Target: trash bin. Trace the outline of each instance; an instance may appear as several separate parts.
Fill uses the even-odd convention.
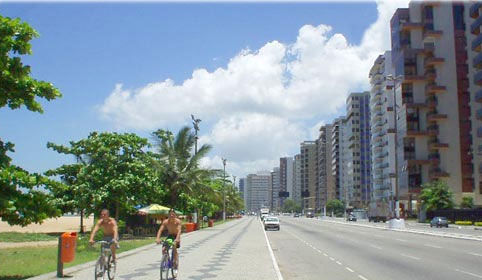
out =
[[[208,227],[213,227],[214,223],[214,220],[210,219],[208,223]]]
[[[195,230],[195,225],[197,224],[193,223],[186,223],[185,225],[186,229],[186,233],[189,232],[191,232]]]
[[[61,235],[61,262],[64,263],[72,262],[74,260],[75,256],[77,233],[75,232],[66,232]]]

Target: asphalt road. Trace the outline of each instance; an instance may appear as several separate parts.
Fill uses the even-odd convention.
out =
[[[268,237],[282,274],[285,280],[294,279],[337,279],[380,280],[435,279],[440,280],[444,279],[471,280],[482,279],[482,242],[424,235],[405,232],[388,231],[383,229],[362,227],[305,218],[281,217],[281,230],[268,232]]]

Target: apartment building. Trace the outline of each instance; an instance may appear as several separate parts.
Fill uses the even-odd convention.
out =
[[[282,208],[285,200],[289,198],[293,199],[294,176],[294,162],[292,157],[284,157],[280,159],[280,192],[279,196],[280,202],[280,207]]]
[[[263,171],[256,174],[251,174],[247,175],[246,180],[246,200],[247,210],[251,212],[251,211],[256,212],[263,207],[269,207],[269,189],[271,185],[271,176],[270,172]]]
[[[322,209],[328,201],[336,198],[336,189],[334,177],[332,173],[332,135],[333,125],[322,125],[319,130],[319,136],[317,140],[317,156],[318,166],[317,179],[318,191],[316,195],[316,204],[318,209]]]
[[[370,198],[371,172],[370,137],[370,93],[368,92],[352,93],[347,97],[347,114],[346,123],[348,131],[347,170],[348,181],[347,184],[349,200],[349,204],[356,208],[367,208]]]
[[[270,209],[274,212],[279,212],[280,210],[280,200],[279,196],[280,188],[280,167],[274,167],[272,172],[271,173],[271,185],[269,193],[270,198],[269,201]]]
[[[317,148],[316,141],[305,141],[300,144],[300,169],[301,191],[301,205],[304,210],[309,208],[316,209],[317,207],[316,201],[317,191]]]
[[[293,167],[293,174],[294,172],[293,179],[293,199],[298,205],[302,205],[301,192],[302,188],[301,175],[301,154],[298,154],[294,156]]]
[[[442,180],[448,183],[455,195],[456,203],[460,203],[463,196],[472,196],[480,205],[480,183],[477,191],[475,181],[479,179],[478,170],[474,168],[474,162],[479,159],[479,154],[473,152],[473,147],[477,146],[480,122],[477,118],[477,93],[480,89],[477,78],[475,59],[480,39],[480,22],[475,3],[467,2],[411,2],[408,8],[397,10],[391,20],[392,62],[396,76],[402,76],[401,81],[395,85],[397,103],[401,106],[398,116],[397,139],[401,149],[397,149],[399,185],[399,192],[402,208],[409,212],[414,211],[417,206],[416,202],[423,183],[434,180]]]
[[[394,106],[395,98],[393,83],[394,75],[391,60],[391,52],[387,51],[376,59],[369,73],[371,88],[370,94],[371,130],[372,186],[370,205],[374,208],[378,208],[393,209],[394,204],[395,186],[395,158],[396,154],[395,149],[395,123],[394,114],[395,110]]]

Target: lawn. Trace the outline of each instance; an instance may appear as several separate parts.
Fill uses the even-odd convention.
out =
[[[0,267],[0,280],[13,279],[23,279],[49,272],[56,271],[57,263],[57,246],[50,246],[46,247],[29,247],[5,249],[0,250],[0,259],[2,263]],[[95,260],[99,255],[99,245],[92,247],[89,246],[85,237],[80,237],[78,242],[75,260],[71,263],[65,264],[64,267],[65,268]],[[120,240],[120,246],[119,253],[130,250],[135,248],[154,243],[154,238],[137,240]]]
[[[48,241],[55,240],[58,238],[57,237],[42,233],[30,233],[8,232],[1,232],[0,235],[0,242],[27,242],[44,241]]]

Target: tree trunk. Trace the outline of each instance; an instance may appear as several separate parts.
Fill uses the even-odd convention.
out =
[[[80,211],[80,233],[84,234],[82,233],[84,233],[84,229],[83,220],[84,211],[82,208]]]
[[[115,208],[115,219],[118,223],[119,219],[119,203],[120,202],[116,201]]]

